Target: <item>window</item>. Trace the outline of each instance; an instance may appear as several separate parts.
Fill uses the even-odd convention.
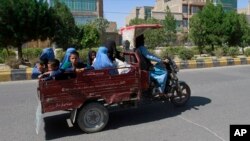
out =
[[[151,8],[145,8],[145,19],[151,18]]]
[[[85,24],[89,22],[94,20],[95,18],[96,20],[96,16],[74,16],[75,21],[77,25],[80,25]]]
[[[97,11],[97,5],[96,7],[97,0],[60,0],[60,2],[62,2],[67,5],[70,10],[74,12],[78,12],[89,11],[93,12]],[[54,4],[54,0],[50,0],[51,5],[53,6]]]
[[[76,0],[78,1],[82,1],[80,9],[82,10],[80,11],[97,11],[97,7],[96,6],[97,0]]]
[[[192,15],[194,13],[198,13],[199,10],[200,12],[201,8],[200,7],[194,6],[190,9],[192,9]]]
[[[182,8],[182,13],[188,13],[188,6],[187,5],[183,5]]]

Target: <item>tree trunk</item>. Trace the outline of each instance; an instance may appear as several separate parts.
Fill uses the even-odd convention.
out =
[[[5,47],[7,52],[8,56],[10,55],[8,48],[8,46]]]
[[[18,45],[18,61],[19,59],[22,63],[23,62],[23,58],[22,49],[22,45]]]

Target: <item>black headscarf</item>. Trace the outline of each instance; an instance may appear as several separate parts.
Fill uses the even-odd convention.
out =
[[[88,65],[92,65],[93,60],[92,57],[93,52],[96,56],[96,52],[97,51],[91,50],[88,52],[88,56],[87,61]]]
[[[136,38],[135,48],[136,47],[137,48],[141,46],[144,46],[144,35],[143,34],[139,36]]]
[[[115,58],[116,58],[120,60],[124,61],[124,58],[120,56],[120,52],[116,49],[116,44],[114,40],[107,40],[104,45],[108,50],[108,56],[112,62],[113,60],[114,62]]]
[[[110,59],[110,60],[114,61],[115,59],[116,49],[116,45],[115,41],[111,40],[107,40],[104,45],[108,50],[108,56]]]

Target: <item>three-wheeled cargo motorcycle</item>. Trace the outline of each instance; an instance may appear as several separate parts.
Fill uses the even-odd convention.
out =
[[[183,81],[179,81],[177,75],[178,69],[174,62],[171,58],[168,58],[169,62],[165,64],[168,72],[168,80],[166,84],[166,93],[156,97],[151,94],[154,88],[150,80],[149,71],[141,70],[140,65],[140,58],[136,52],[129,51],[123,53],[125,60],[129,67],[125,67],[130,70],[122,74],[112,75],[109,73],[109,69],[99,70],[88,70],[72,75],[64,74],[68,76],[63,80],[38,81],[38,86],[37,90],[39,101],[41,105],[41,112],[44,113],[65,110],[70,111],[70,119],[72,123],[78,125],[80,129],[87,133],[91,133],[101,131],[107,124],[109,120],[109,111],[114,107],[124,108],[137,107],[146,102],[170,101],[177,106],[182,106],[186,104],[190,97],[191,93],[189,86]],[[121,32],[124,40],[129,40],[131,48],[134,46],[134,38],[145,31],[146,29],[159,28],[162,26],[156,24],[146,24],[141,25],[136,25],[123,28]],[[117,68],[118,70],[125,68]]]

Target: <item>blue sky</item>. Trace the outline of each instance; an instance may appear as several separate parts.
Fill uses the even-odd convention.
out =
[[[119,28],[125,25],[125,19],[128,14],[137,6],[154,6],[155,2],[155,0],[103,0],[104,2],[104,17],[110,21],[114,21],[117,22],[118,28]],[[238,8],[242,8],[247,7],[248,1],[249,0],[238,0]]]

